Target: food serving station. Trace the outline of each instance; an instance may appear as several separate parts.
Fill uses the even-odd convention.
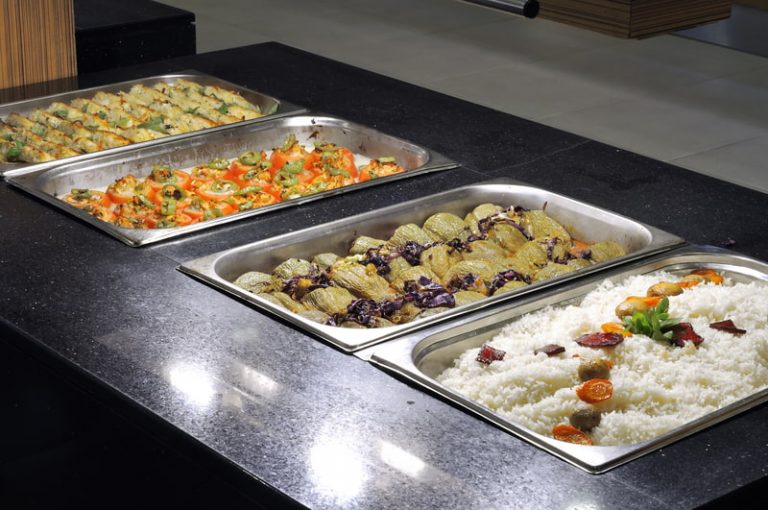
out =
[[[427,149],[439,170],[364,186],[240,218],[141,247],[129,246],[103,233],[87,216],[67,214],[42,193],[45,184],[68,171],[64,162],[0,183],[0,327],[5,341],[107,403],[127,420],[138,422],[204,462],[255,502],[320,508],[651,508],[688,508],[735,500],[764,486],[768,478],[768,408],[758,399],[749,411],[721,416],[718,423],[673,442],[667,441],[638,458],[601,474],[590,474],[468,412],[414,382],[401,370],[399,378],[367,361],[371,357],[384,368],[399,356],[384,337],[380,356],[372,342],[329,343],[320,330],[300,327],[289,317],[234,298],[209,276],[206,285],[177,269],[202,274],[207,258],[224,252],[234,260],[246,246],[269,254],[269,238],[333,243],[333,227],[356,229],[356,218],[407,217],[430,195],[449,197],[462,187],[508,186],[537,190],[556,206],[578,200],[597,218],[608,217],[601,231],[626,221],[637,234],[639,254],[616,262],[642,264],[641,258],[687,243],[725,247],[752,258],[768,260],[768,240],[761,234],[767,226],[768,196],[611,147],[275,43],[269,43],[81,76],[80,89],[192,69],[299,107],[294,113],[342,119]],[[450,328],[450,319],[465,328],[475,310],[488,318],[503,307],[510,315],[515,297],[472,308],[460,319],[447,315],[437,328]],[[70,163],[70,173],[112,161]],[[216,128],[210,139],[223,140],[234,128]],[[531,300],[541,291],[555,293],[565,278],[540,291],[531,288]],[[124,164],[128,150],[107,157]],[[418,343],[419,325],[406,331]],[[349,355],[344,345],[368,348]],[[258,133],[268,121],[244,128]],[[179,150],[194,150],[191,136]],[[139,151],[164,151],[162,143]],[[322,229],[329,228],[329,240],[321,240]]]

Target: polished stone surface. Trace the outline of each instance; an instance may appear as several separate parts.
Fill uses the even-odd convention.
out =
[[[500,176],[513,177],[598,204],[701,243],[736,240],[735,250],[768,259],[768,242],[765,238],[767,196],[448,97],[275,44],[266,44],[81,77],[82,86],[187,68],[195,68],[305,106],[366,124],[441,151],[465,167],[402,181],[231,224],[212,231],[140,249],[131,248],[2,182],[0,191],[0,320],[25,335],[14,343],[42,359],[56,360],[65,376],[110,394],[127,417],[143,414],[154,417],[195,441],[199,450],[226,461],[232,471],[243,470],[252,480],[252,491],[275,489],[298,503],[315,508],[689,508],[708,503],[755,482],[765,483],[768,460],[768,407],[764,406],[599,476],[590,475],[430,395],[176,271],[179,263],[214,251],[473,182]]]

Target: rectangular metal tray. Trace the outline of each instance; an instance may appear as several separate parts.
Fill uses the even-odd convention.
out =
[[[214,227],[221,224],[400,179],[424,173],[448,169],[458,164],[438,153],[364,126],[329,116],[294,116],[192,136],[176,142],[150,146],[34,172],[7,178],[10,183],[72,214],[132,246],[138,246]],[[187,226],[161,229],[137,229],[123,228],[100,220],[72,206],[57,198],[70,192],[72,188],[103,188],[128,173],[140,178],[149,175],[153,165],[162,164],[177,168],[185,168],[209,161],[216,157],[235,158],[246,150],[270,149],[281,145],[289,133],[295,134],[299,142],[326,141],[350,148],[354,153],[371,158],[386,156],[394,156],[398,163],[406,168],[405,172],[285,201],[259,208],[236,213]]]
[[[319,337],[348,352],[355,351],[451,317],[465,314],[534,291],[673,247],[684,242],[681,238],[600,208],[557,194],[504,179],[498,179],[433,195],[235,248],[187,262],[179,269],[239,298],[286,319],[296,326]],[[450,212],[463,217],[476,206],[488,202],[506,205],[519,205],[532,209],[545,207],[549,215],[563,224],[577,238],[584,241],[613,240],[623,245],[628,255],[516,290],[455,308],[449,311],[392,327],[368,329],[352,329],[322,325],[300,317],[236,286],[232,282],[243,273],[254,270],[269,273],[281,262],[291,257],[306,258],[325,252],[346,254],[353,240],[360,235],[388,239],[399,225],[410,223],[422,224],[430,215],[439,212]]]
[[[768,388],[653,439],[627,446],[588,446],[569,444],[539,434],[521,426],[436,381],[436,377],[451,365],[459,355],[468,349],[479,346],[496,336],[504,326],[524,315],[549,306],[556,306],[580,299],[607,278],[618,282],[631,275],[649,273],[659,270],[674,271],[705,267],[722,271],[736,281],[768,280],[768,264],[718,248],[688,246],[604,272],[545,293],[525,298],[517,302],[486,313],[465,318],[371,348],[370,361],[386,370],[399,375],[428,391],[435,393],[478,416],[576,466],[591,473],[601,473],[697,432],[768,400]]]
[[[189,70],[116,83],[110,85],[87,88],[4,104],[0,104],[0,118],[5,118],[11,113],[27,114],[38,108],[46,109],[53,101],[69,102],[74,99],[85,97],[89,98],[101,91],[115,93],[129,90],[133,85],[140,84],[151,86],[161,81],[171,84],[180,79],[188,79],[204,85],[215,85],[240,93],[244,99],[258,106],[266,116],[258,118],[188,133],[168,136],[154,140],[129,145],[42,163],[0,163],[0,177],[5,176],[18,175],[60,165],[90,160],[96,157],[114,154],[182,139],[201,133],[210,133],[235,126],[256,123],[284,116],[306,112],[305,108],[272,97],[197,71]]]

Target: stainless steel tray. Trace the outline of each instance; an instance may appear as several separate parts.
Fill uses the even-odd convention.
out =
[[[351,191],[424,173],[456,167],[456,163],[437,153],[367,127],[329,116],[294,116],[192,136],[176,142],[150,146],[34,172],[7,178],[10,183],[74,215],[132,246],[138,246],[217,226],[221,224]],[[139,178],[150,174],[153,165],[162,164],[177,168],[185,168],[219,157],[235,158],[245,150],[266,149],[281,145],[289,133],[293,133],[301,143],[322,140],[348,147],[355,153],[369,157],[394,156],[400,164],[406,168],[406,172],[289,200],[260,208],[236,213],[183,227],[159,229],[129,229],[99,220],[57,198],[70,192],[72,188],[103,188],[129,172]]]
[[[708,267],[722,271],[737,281],[768,280],[768,264],[718,248],[687,246],[652,258],[616,268],[543,294],[529,297],[489,312],[461,319],[375,347],[370,356],[371,362],[453,402],[476,415],[578,467],[592,473],[601,473],[697,432],[768,400],[768,388],[651,440],[626,446],[588,446],[569,444],[536,433],[515,423],[436,381],[436,376],[453,364],[453,360],[469,348],[478,347],[498,334],[503,327],[523,315],[543,308],[579,299],[607,278],[619,281],[630,275],[647,273],[659,270],[680,271],[693,268]]]
[[[38,108],[46,108],[54,101],[68,102],[76,98],[91,97],[96,93],[101,91],[114,93],[128,90],[132,85],[141,84],[149,86],[161,81],[171,84],[180,79],[189,79],[204,85],[214,85],[239,92],[243,98],[258,106],[266,116],[260,118],[219,126],[201,131],[169,136],[158,139],[71,157],[43,163],[0,163],[0,177],[23,174],[67,163],[81,162],[101,156],[115,154],[190,137],[202,132],[209,133],[241,125],[261,122],[279,117],[306,112],[305,108],[289,103],[206,74],[191,70],[173,73],[78,90],[4,104],[0,104],[0,118],[4,118],[11,113],[27,114]]]
[[[678,237],[619,215],[555,193],[516,183],[508,179],[499,179],[426,197],[239,247],[187,262],[180,269],[244,300],[284,318],[303,330],[310,332],[348,352],[355,351],[451,317],[461,315],[593,272],[667,249],[684,242]],[[296,315],[236,286],[232,282],[243,273],[254,270],[270,273],[275,266],[290,257],[311,258],[314,254],[326,252],[346,254],[351,243],[359,234],[387,239],[400,224],[421,223],[436,212],[451,212],[463,217],[477,205],[486,202],[509,205],[521,205],[528,208],[541,208],[545,205],[548,214],[565,225],[572,234],[583,241],[614,240],[623,245],[628,255],[510,292],[458,307],[446,312],[393,327],[369,329],[352,329],[322,325]]]

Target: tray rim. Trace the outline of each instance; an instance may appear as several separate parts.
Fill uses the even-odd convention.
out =
[[[597,273],[561,286],[523,297],[519,302],[444,323],[368,349],[365,358],[376,367],[435,397],[448,402],[479,419],[490,423],[517,438],[521,439],[590,474],[601,474],[681,440],[768,401],[768,387],[656,437],[633,445],[613,446],[587,446],[565,443],[537,433],[515,423],[458,392],[443,385],[421,371],[414,360],[417,347],[435,336],[442,337],[429,346],[455,338],[449,331],[467,327],[503,313],[515,314],[502,320],[507,321],[549,305],[548,300],[560,296],[564,297],[551,304],[575,298],[566,296],[575,291],[586,290],[607,278],[627,276],[639,269],[677,257],[707,256],[712,257],[724,256],[736,261],[742,261],[762,267],[764,279],[768,283],[768,263],[727,249],[712,246],[688,244]]]
[[[447,321],[491,307],[499,303],[517,299],[523,296],[576,279],[580,279],[591,274],[672,249],[685,244],[685,240],[675,235],[612,211],[557,193],[509,178],[495,178],[488,180],[433,194],[292,232],[245,244],[183,262],[177,269],[225,293],[240,299],[250,305],[280,317],[299,329],[324,341],[347,353],[353,353],[370,348],[374,345],[394,339],[439,322]],[[351,343],[340,338],[332,332],[345,329],[321,325],[310,321],[260,298],[256,295],[238,287],[218,276],[213,268],[218,259],[230,253],[271,246],[285,246],[290,240],[304,236],[309,232],[326,230],[353,224],[375,216],[385,216],[390,211],[394,211],[438,197],[461,193],[475,187],[505,185],[536,190],[584,204],[602,212],[630,221],[647,229],[652,236],[652,244],[657,237],[660,241],[658,245],[645,251],[641,250],[603,263],[524,287],[516,291],[474,302],[438,315],[412,321],[406,324],[387,328],[355,329],[355,337],[363,337],[362,341]]]
[[[167,136],[155,140],[133,143],[125,146],[106,149],[92,153],[87,153],[46,162],[14,164],[10,163],[0,163],[0,180],[70,164],[74,164],[116,154],[177,141],[202,134],[209,134],[235,127],[274,120],[283,117],[302,114],[308,112],[306,108],[282,99],[236,84],[213,75],[192,69],[187,69],[162,74],[96,86],[11,102],[0,104],[0,115],[5,116],[4,111],[38,102],[53,101],[71,96],[85,95],[118,87],[122,87],[174,78],[209,79],[238,91],[262,96],[275,102],[278,110],[262,117],[190,132]],[[15,168],[2,168],[11,165]]]
[[[187,235],[193,233],[211,229],[217,226],[331,197],[337,195],[348,193],[424,174],[457,168],[461,165],[438,152],[400,137],[386,133],[362,124],[331,115],[303,112],[270,119],[262,122],[222,126],[223,129],[214,128],[218,132],[252,128],[261,131],[283,122],[306,117],[312,122],[317,121],[339,122],[357,129],[367,130],[387,136],[416,147],[427,154],[428,160],[426,164],[408,171],[285,201],[251,210],[243,211],[187,226],[152,230],[122,228],[100,220],[35,187],[34,182],[40,177],[51,172],[62,172],[73,166],[96,164],[105,159],[124,157],[129,158],[132,153],[148,148],[164,149],[169,152],[192,140],[204,140],[214,134],[209,130],[191,135],[179,140],[173,140],[144,147],[137,147],[117,153],[105,154],[95,157],[5,177],[8,183],[60,209],[134,248]]]

